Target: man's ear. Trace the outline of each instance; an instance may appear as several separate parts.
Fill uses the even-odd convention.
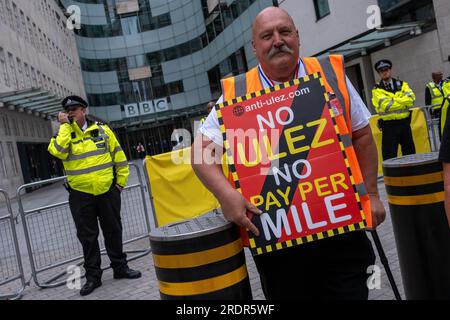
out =
[[[256,50],[253,39],[252,42],[252,50],[255,56],[256,56]]]

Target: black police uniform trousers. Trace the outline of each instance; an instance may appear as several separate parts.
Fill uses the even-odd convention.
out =
[[[368,300],[367,280],[370,275],[367,268],[375,263],[375,255],[369,239],[364,231],[357,231],[324,239],[253,257],[261,279],[262,289],[267,300]]]
[[[405,119],[398,120],[380,121],[379,125],[382,132],[382,154],[383,160],[385,160],[398,157],[397,156],[398,147],[400,144],[402,155],[416,154],[411,128],[410,126],[411,120],[411,116]]]
[[[70,190],[69,203],[71,211],[75,224],[77,232],[77,236],[82,245],[84,258],[84,267],[86,271],[86,279],[89,281],[100,281],[102,276],[101,263],[101,255],[98,241],[99,231],[99,221],[105,241],[106,251],[111,262],[111,266],[115,272],[120,272],[127,268],[126,254],[123,252],[122,237],[122,226],[120,214],[121,202],[121,197],[120,192],[113,182],[108,192],[96,196],[75,190]]]

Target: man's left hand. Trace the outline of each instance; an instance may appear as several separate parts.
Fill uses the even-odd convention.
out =
[[[370,197],[370,201],[372,214],[372,222],[373,226],[372,228],[374,229],[384,221],[386,216],[386,212],[383,204],[379,198],[380,197],[376,194],[370,194],[369,197]]]
[[[123,189],[124,188],[119,185],[117,184],[115,185],[116,187],[119,191],[120,192],[122,192]]]

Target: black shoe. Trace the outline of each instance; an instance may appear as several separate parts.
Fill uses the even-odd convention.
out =
[[[84,296],[88,295],[94,291],[94,290],[102,285],[101,281],[90,281],[88,280],[83,286],[80,291],[80,295],[83,296]]]
[[[141,276],[141,272],[139,271],[128,268],[120,272],[114,272],[114,276],[113,274],[114,279],[120,279],[124,278],[129,279],[133,279],[140,278]]]

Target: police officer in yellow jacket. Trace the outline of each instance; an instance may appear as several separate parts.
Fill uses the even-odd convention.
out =
[[[115,279],[124,278],[141,278],[141,273],[128,267],[122,243],[122,226],[120,214],[121,202],[121,191],[125,187],[129,174],[129,170],[126,157],[112,130],[106,125],[88,120],[86,116],[86,109],[88,105],[80,96],[68,96],[61,102],[65,112],[59,112],[58,119],[60,126],[57,135],[52,138],[47,150],[54,156],[62,160],[67,177],[69,188],[69,204],[77,231],[77,236],[82,246],[87,280],[80,292],[82,296],[89,294],[101,285],[101,257],[98,241],[99,229],[97,219],[99,220],[105,240],[105,248],[110,259]]]
[[[411,115],[409,108],[413,106],[415,99],[415,95],[406,82],[392,78],[392,62],[388,60],[384,59],[379,61],[375,64],[375,70],[379,73],[381,80],[372,90],[372,102],[380,118],[378,122],[380,128],[382,132],[382,154],[383,160],[397,157],[398,144],[401,146],[402,155],[415,154],[415,148],[410,125],[411,121]]]
[[[431,105],[431,113],[434,118],[440,118],[440,112],[443,101],[443,93],[442,89],[443,83],[443,75],[442,71],[436,71],[432,73],[432,81],[426,85],[425,98],[425,105]]]

